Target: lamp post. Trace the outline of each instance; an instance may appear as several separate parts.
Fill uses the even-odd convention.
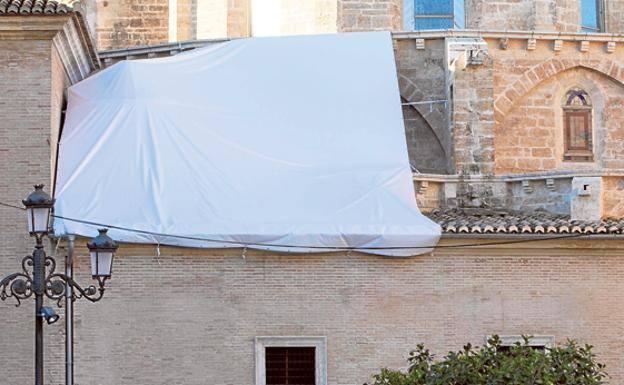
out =
[[[66,287],[72,287],[71,300],[73,301],[79,298],[84,298],[92,302],[98,301],[103,297],[106,280],[110,278],[111,274],[113,258],[118,246],[106,233],[106,229],[99,230],[99,235],[86,245],[90,250],[92,279],[97,280],[97,289],[94,285],[84,288],[79,285],[70,277],[64,274],[56,272],[56,262],[54,258],[46,255],[43,245],[42,238],[48,234],[51,212],[55,200],[43,191],[43,185],[36,185],[34,190],[23,202],[27,213],[29,234],[37,239],[33,254],[22,259],[22,271],[8,275],[0,281],[0,299],[5,300],[12,297],[17,301],[16,306],[20,306],[21,301],[34,295],[35,299],[35,385],[44,385],[43,376],[43,321],[52,324],[59,319],[52,308],[43,306],[44,296],[56,301],[59,308],[66,291]]]

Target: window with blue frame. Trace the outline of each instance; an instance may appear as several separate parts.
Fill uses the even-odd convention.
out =
[[[603,13],[602,8],[602,0],[580,0],[581,26],[582,31],[589,32],[599,32],[603,31],[603,22],[602,17]]]
[[[405,29],[410,30],[445,29],[465,29],[465,17],[464,0],[405,0],[404,13],[406,16],[404,25]],[[413,15],[413,20],[409,15]]]

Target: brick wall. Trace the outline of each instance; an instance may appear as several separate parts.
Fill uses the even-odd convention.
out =
[[[483,0],[467,1],[467,22],[468,28],[498,30],[510,30],[523,31],[530,30],[576,32],[580,30],[579,19],[579,2],[575,0],[499,0],[495,1]]]
[[[622,125],[621,106],[624,101],[624,87],[606,77],[584,69],[572,69],[563,74],[550,78],[518,103],[502,124],[497,132],[497,168],[499,172],[522,172],[570,169],[599,169],[603,166],[612,169],[622,169],[620,144],[624,130]],[[563,161],[563,117],[561,111],[562,98],[566,91],[578,85],[594,95],[594,146],[595,158],[594,162],[577,162]],[[606,99],[604,105],[600,100],[601,96]]]
[[[571,203],[576,195],[572,187],[572,178],[561,178],[559,179],[553,179],[553,186],[547,186],[544,179],[528,181],[528,186],[523,186],[521,181],[506,183],[507,197],[504,207],[513,210],[528,212],[534,211],[543,210],[553,213],[568,215],[572,214]]]
[[[445,184],[440,182],[434,182],[426,181],[426,183],[416,180],[414,183],[417,205],[421,212],[428,213],[445,205],[446,201],[445,190]]]
[[[254,336],[328,336],[328,384],[363,384],[380,366],[404,367],[407,353],[422,341],[438,355],[467,343],[481,344],[489,333],[554,335],[560,343],[568,337],[595,345],[600,360],[607,362],[613,385],[622,382],[624,374],[621,358],[624,349],[620,341],[624,311],[624,264],[620,261],[621,250],[605,250],[606,245],[572,242],[563,250],[526,249],[515,245],[508,250],[441,249],[432,255],[398,259],[359,255],[292,255],[280,256],[249,251],[243,259],[240,250],[211,252],[161,248],[162,255],[157,258],[155,248],[122,248],[105,299],[96,305],[78,304],[76,329],[76,382],[84,385],[155,384],[254,384]],[[86,281],[87,257],[80,257],[78,263],[79,281]]]
[[[579,0],[556,0],[554,3],[554,15],[553,20],[555,24],[555,29],[564,32],[578,32],[580,29],[580,19]],[[622,0],[614,0],[618,2]],[[549,8],[552,9],[553,5]]]
[[[494,170],[494,134],[493,97],[493,62],[488,56],[481,65],[468,65],[464,68],[456,71],[453,89],[453,98],[454,150],[456,169],[461,174],[475,174],[492,175]]]
[[[402,15],[403,0],[320,0],[308,1],[283,0],[279,3],[281,34],[318,33],[377,30],[402,30],[402,18],[411,16]],[[169,27],[168,14],[169,0],[138,0],[130,2],[122,0],[85,0],[84,8],[90,25],[97,38],[98,49],[106,49],[167,42],[169,37]],[[579,0],[467,0],[466,5],[467,28],[491,30],[533,30],[575,32],[580,31]],[[250,16],[248,0],[173,0],[177,10],[177,40],[249,36]],[[609,33],[624,33],[624,0],[608,0],[606,12],[606,24]]]
[[[351,31],[382,30],[402,30],[401,16],[402,10],[402,0],[338,0],[338,31],[344,32]]]
[[[495,142],[496,152],[496,172],[501,173],[513,172],[517,173],[552,170],[606,169],[619,170],[624,167],[620,145],[624,132],[622,121],[622,106],[624,102],[624,72],[618,64],[623,52],[619,50],[612,54],[606,53],[604,43],[592,43],[586,52],[579,51],[579,42],[565,42],[560,51],[553,51],[553,41],[538,41],[535,51],[527,51],[522,47],[527,42],[513,41],[508,50],[499,50],[493,41],[491,53],[495,59],[494,87],[497,121]],[[561,105],[564,94],[572,87],[581,87],[591,95],[594,106],[594,117],[593,122],[595,162],[563,162],[563,120]]]
[[[534,0],[473,0],[466,2],[466,6],[467,28],[472,29],[519,30],[530,30],[532,16],[534,12]]]
[[[602,189],[603,213],[605,217],[612,217],[619,218],[624,217],[624,178],[618,177],[604,177],[602,180]]]
[[[509,30],[529,30],[575,32],[580,31],[580,13],[578,0],[467,0],[466,4],[467,26],[474,29]],[[606,12],[607,32],[612,33],[624,33],[624,0],[608,0]]]
[[[466,52],[446,68],[443,39],[425,39],[423,46],[414,39],[395,40],[395,49],[400,89],[404,103],[418,103],[404,108],[407,141],[411,164],[419,171],[427,173],[459,173],[460,179],[457,188],[457,201],[459,205],[505,207],[519,209],[544,209],[563,214],[570,214],[570,180],[551,190],[545,187],[538,193],[526,194],[520,182],[507,185],[498,177],[502,175],[553,172],[573,173],[579,171],[600,173],[604,170],[618,172],[624,167],[621,145],[623,138],[624,68],[619,64],[624,58],[620,44],[610,48],[606,41],[587,42],[587,47],[576,41],[536,40],[534,48],[529,46],[528,38],[501,40],[487,37],[488,53],[482,58],[483,63],[471,64]],[[595,159],[591,162],[577,162],[563,161],[563,118],[561,105],[564,94],[573,87],[581,87],[590,93],[594,105],[593,136]],[[603,195],[603,216],[620,216],[622,211],[617,203],[618,189]],[[445,100],[448,84],[452,85],[453,96],[448,108],[443,104],[427,104],[427,100]],[[452,115],[452,131],[446,118],[448,112]],[[437,200],[442,206],[448,199],[444,197]],[[444,161],[454,162],[450,167],[444,168]],[[446,137],[451,141],[448,147],[443,146]]]
[[[607,21],[606,19],[607,27],[607,32],[612,33],[620,34],[624,34],[624,0],[610,0],[606,2],[607,6]]]
[[[130,1],[120,0],[89,0],[96,3],[96,12],[95,17],[91,17],[89,21],[95,20],[96,43],[99,50],[163,43],[168,42],[169,31],[168,0],[134,0]]]
[[[58,73],[51,74],[59,68],[51,60],[51,42],[47,40],[1,40],[0,45],[0,86],[2,94],[8,96],[0,100],[0,106],[4,112],[0,124],[0,152],[1,166],[0,201],[20,205],[23,198],[32,191],[32,184],[45,183],[48,190],[51,182],[50,163],[51,152],[50,145],[51,121],[56,119],[51,110],[52,104],[58,104],[58,87],[52,92],[51,78],[58,79]],[[20,308],[15,308],[12,300],[0,303],[0,320],[3,336],[0,340],[0,361],[2,365],[0,384],[5,385],[32,383],[34,370],[34,300],[25,300]],[[21,270],[21,258],[32,251],[34,243],[28,236],[24,211],[1,207],[0,215],[0,277]],[[62,382],[63,359],[62,338],[62,322],[44,327],[47,363],[45,372],[49,383],[57,384]]]
[[[122,248],[105,300],[95,305],[78,302],[76,321],[76,381],[81,384],[253,384],[253,337],[263,335],[324,335],[328,337],[329,384],[361,384],[381,366],[402,367],[408,351],[422,341],[439,354],[459,348],[466,342],[481,343],[488,334],[551,334],[560,341],[569,336],[595,345],[616,384],[624,381],[624,367],[620,361],[624,293],[620,245],[603,241],[581,241],[492,250],[464,249],[441,249],[430,255],[402,260],[349,254],[284,256],[249,251],[244,259],[239,251],[213,251],[166,249],[159,258],[154,247]],[[555,87],[566,82],[588,84],[598,94],[593,100],[603,107],[603,160],[606,167],[620,168],[622,87],[618,79],[621,53],[605,54],[603,44],[592,44],[588,53],[579,53],[577,43],[565,43],[564,50],[554,55],[550,42],[539,41],[535,51],[526,52],[526,41],[512,40],[507,50],[498,49],[498,41],[490,41],[491,61],[457,71],[454,83],[455,117],[458,143],[475,151],[458,156],[466,173],[489,173],[493,159],[486,139],[491,138],[493,115],[486,105],[497,106],[496,138],[536,136],[530,130],[548,126],[548,115],[540,116],[537,101],[559,101]],[[33,183],[50,180],[50,135],[58,125],[58,108],[65,83],[59,60],[47,41],[0,41],[0,70],[7,113],[0,125],[0,152],[4,161],[0,201],[17,203],[29,192]],[[0,339],[0,361],[7,363],[0,385],[32,382],[32,300],[16,310],[10,303],[0,303],[0,321],[7,337]],[[446,74],[440,61],[441,41],[425,43],[430,51],[415,51],[413,39],[397,44],[401,93],[415,101],[438,96]],[[33,247],[25,232],[23,212],[0,207],[0,277],[19,268],[19,259]],[[48,384],[63,383],[62,322],[45,328]],[[621,179],[616,177],[604,181],[607,209],[618,213]],[[77,264],[79,282],[89,282],[87,252],[81,248]],[[535,84],[522,95],[509,92],[523,79],[532,79]],[[419,199],[425,204],[443,194],[437,185]],[[545,119],[531,125],[513,119]],[[544,138],[533,147],[543,149]]]

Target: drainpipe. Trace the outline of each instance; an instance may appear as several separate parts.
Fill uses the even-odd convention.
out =
[[[73,290],[70,284],[66,284],[65,291],[66,306],[65,313],[66,348],[65,356],[66,366],[66,385],[74,385],[73,360],[73,298],[72,300]],[[65,264],[65,275],[73,279],[73,265],[74,245],[75,235],[68,235],[68,246]]]

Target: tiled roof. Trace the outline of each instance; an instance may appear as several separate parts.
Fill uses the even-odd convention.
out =
[[[53,15],[66,14],[72,12],[72,7],[54,0],[0,0],[0,15],[16,16],[19,15]]]
[[[537,211],[533,212],[521,212],[501,211],[485,209],[438,209],[426,215],[441,226],[443,233],[452,234],[553,234],[617,234],[624,233],[624,219],[606,219],[599,221],[586,221],[572,220],[569,216]]]

